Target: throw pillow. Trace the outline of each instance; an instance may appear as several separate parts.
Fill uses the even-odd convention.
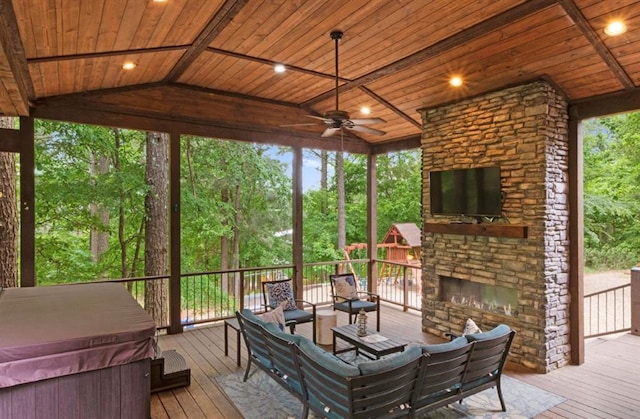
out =
[[[277,324],[279,326],[280,330],[284,330],[285,323],[284,312],[284,305],[286,305],[286,301],[283,301],[278,307],[270,311],[268,311],[261,316],[264,322]]]
[[[342,302],[350,300],[358,300],[358,296],[356,288],[355,283],[351,283],[347,277],[338,277],[333,279],[337,302]]]
[[[284,310],[296,310],[297,308],[295,301],[295,299],[291,285],[291,281],[272,283],[267,284],[267,288],[269,305],[273,308],[280,306],[284,301],[287,304],[284,306]]]

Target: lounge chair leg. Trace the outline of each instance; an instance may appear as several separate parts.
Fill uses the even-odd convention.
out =
[[[251,365],[252,359],[251,361],[251,356],[248,357],[247,367],[243,378],[243,382],[246,382],[248,377]]]
[[[502,409],[503,413],[507,411],[506,406],[504,402],[503,396],[501,390],[501,385],[499,380],[496,386],[498,394]]]

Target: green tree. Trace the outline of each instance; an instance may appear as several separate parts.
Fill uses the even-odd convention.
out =
[[[640,164],[640,113],[631,113],[586,121],[584,125],[584,198],[585,262],[588,267],[599,269],[627,268],[636,264],[640,258],[640,221],[638,215],[640,211]]]

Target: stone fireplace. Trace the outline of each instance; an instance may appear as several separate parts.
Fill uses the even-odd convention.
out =
[[[466,319],[471,318],[485,331],[503,322],[517,331],[509,360],[540,372],[547,372],[567,364],[569,359],[568,222],[567,184],[568,176],[567,102],[546,82],[540,81],[480,96],[438,108],[421,110],[423,121],[422,149],[423,153],[423,226],[422,249],[423,330],[436,334],[462,331]],[[494,218],[432,215],[429,206],[429,171],[481,167],[496,165],[501,167],[502,216]]]

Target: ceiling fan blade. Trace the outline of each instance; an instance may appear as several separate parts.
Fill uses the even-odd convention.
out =
[[[330,122],[333,120],[327,118],[314,115],[306,115],[304,116],[308,117],[321,120],[327,122],[327,121]]]
[[[299,124],[289,124],[279,125],[279,127],[292,127],[309,126],[317,126],[320,124],[316,123],[301,123]]]
[[[327,128],[323,133],[321,136],[322,137],[328,137],[333,135],[339,131],[340,131],[340,128]]]
[[[354,125],[352,126],[344,126],[348,129],[352,130],[366,133],[376,135],[384,135],[387,133],[386,132],[368,127],[358,125]]]
[[[354,119],[350,119],[351,122],[355,125],[365,125],[382,123],[386,123],[386,121],[380,118],[356,118]]]

